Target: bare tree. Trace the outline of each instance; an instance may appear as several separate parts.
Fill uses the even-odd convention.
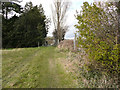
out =
[[[53,6],[51,6],[52,12],[52,17],[54,25],[54,30],[53,34],[55,41],[55,45],[59,44],[60,41],[64,40],[65,33],[67,32],[68,28],[68,27],[65,22],[66,20],[66,14],[69,8],[70,4],[70,2],[66,2],[63,0],[55,0],[53,4]]]
[[[120,44],[120,0],[119,2],[115,2],[113,3],[117,8],[118,20],[118,28],[116,42],[117,40],[117,44]]]

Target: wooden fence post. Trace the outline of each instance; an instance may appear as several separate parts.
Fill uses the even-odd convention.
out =
[[[39,41],[38,43],[38,48],[39,46]]]
[[[76,50],[76,34],[75,32],[74,44],[74,50]]]

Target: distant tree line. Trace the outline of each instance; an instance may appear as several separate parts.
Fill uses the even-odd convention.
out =
[[[46,35],[47,35],[49,23],[49,21],[45,15],[44,12],[43,8],[41,4],[38,6],[33,6],[32,2],[30,2],[26,3],[25,7],[23,8],[19,5],[17,3],[11,2],[3,2],[2,5],[2,47],[5,48],[17,48],[30,47],[34,47],[38,46],[38,42],[40,46],[44,44]],[[16,14],[9,18],[8,16],[13,12],[17,13]],[[15,15],[18,13],[19,13],[19,16]]]

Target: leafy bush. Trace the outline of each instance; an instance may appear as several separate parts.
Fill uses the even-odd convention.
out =
[[[77,15],[78,24],[74,26],[78,29],[78,38],[79,46],[83,47],[81,48],[86,48],[85,50],[88,55],[89,60],[94,64],[92,66],[87,65],[89,69],[98,68],[101,70],[110,74],[110,73],[114,74],[119,72],[118,64],[119,54],[118,45],[116,41],[116,33],[118,29],[118,23],[114,23],[116,19],[117,20],[116,16],[117,18],[116,13],[117,13],[113,6],[112,5],[107,3],[102,6],[101,5],[103,4],[99,3],[94,3],[91,5],[88,4],[88,2],[84,2],[82,7],[82,11],[79,13]],[[98,62],[97,63],[95,68],[94,62]],[[111,13],[110,11],[111,9]]]
[[[84,2],[82,7],[82,11],[79,13],[77,13],[76,19],[78,20],[78,24],[74,26],[78,29],[78,39],[77,37],[78,45],[82,48],[83,48],[87,55],[85,55],[81,63],[81,60],[80,63],[80,72],[79,70],[80,75],[79,79],[80,83],[79,82],[80,87],[88,88],[89,87],[93,88],[92,87],[96,88],[97,87],[102,88],[106,88],[110,87],[114,88],[118,87],[118,75],[120,67],[119,65],[120,53],[120,45],[116,42],[119,40],[115,37],[117,37],[117,33],[119,29],[118,26],[118,22],[115,22],[118,20],[117,16],[117,12],[113,5],[112,5],[109,3],[103,3],[105,4],[98,3],[94,3],[90,5],[89,4],[88,2]]]

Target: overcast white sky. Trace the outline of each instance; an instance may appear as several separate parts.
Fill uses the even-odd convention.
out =
[[[66,23],[69,25],[69,31],[66,33],[65,38],[68,39],[73,39],[74,37],[74,33],[76,32],[76,28],[75,30],[74,26],[77,22],[77,21],[74,16],[76,14],[76,10],[80,11],[81,10],[81,6],[82,6],[84,1],[89,1],[87,2],[91,3],[95,0],[70,0],[71,4],[70,8],[67,14],[67,19]],[[32,5],[38,5],[42,4],[43,8],[45,12],[45,15],[50,18],[52,17],[51,14],[51,5],[53,2],[53,0],[23,0],[23,1],[19,4],[23,6],[27,3],[25,2],[30,2],[30,1],[34,4]],[[52,34],[54,27],[53,29],[53,25],[51,22],[51,25],[48,31],[48,35],[46,36],[52,36]],[[69,0],[65,0],[67,1]]]

